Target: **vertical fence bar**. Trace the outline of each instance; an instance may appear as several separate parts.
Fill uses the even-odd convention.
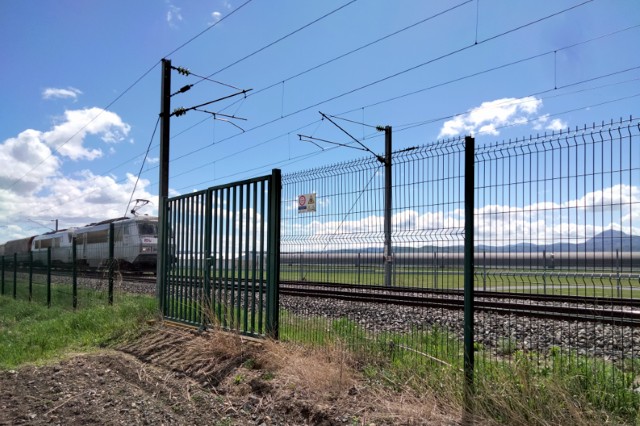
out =
[[[33,253],[34,252],[30,251],[29,256],[29,284],[28,282],[29,290],[29,302],[33,301],[32,300],[33,292]]]
[[[229,309],[230,327],[233,328],[236,326],[236,316],[234,315],[235,303],[236,273],[236,260],[234,259],[236,252],[236,224],[238,207],[237,206],[237,186],[232,187],[231,205],[230,209],[231,213],[230,228],[231,236],[230,255],[229,259],[231,268],[230,277],[230,284],[227,291],[230,292],[230,302]]]
[[[17,297],[17,264],[18,266],[17,257],[17,253],[14,253],[13,272],[13,288],[12,295],[15,300]]]
[[[268,208],[269,212],[268,233],[268,246],[267,257],[268,261],[267,286],[267,315],[266,334],[272,338],[278,339],[279,335],[279,292],[280,250],[281,200],[281,191],[282,187],[281,178],[281,171],[278,169],[273,169],[269,187],[269,194]]]
[[[475,184],[474,165],[475,158],[474,151],[474,137],[465,137],[465,176],[464,180],[465,196],[464,206],[465,212],[465,219],[464,260],[464,364],[465,386],[465,404],[467,410],[473,411],[472,404],[472,398],[474,386],[474,285],[474,188]]]
[[[108,262],[109,267],[108,272],[108,304],[111,305],[113,304],[114,276],[114,261],[115,263],[114,254],[114,243],[115,239],[114,224],[110,222],[109,227],[109,238],[108,242],[109,258]]]
[[[249,311],[250,307],[248,290],[249,286],[249,273],[251,232],[250,219],[250,214],[251,208],[250,197],[251,187],[248,183],[246,186],[245,211],[245,225],[246,223],[244,239],[245,237],[245,245],[244,256],[245,260],[244,277],[245,282],[244,285],[244,317],[243,328],[244,332],[249,332]]]
[[[5,258],[4,254],[1,258],[1,269],[0,288],[0,294],[4,296],[5,290]]]
[[[253,200],[252,204],[253,218],[253,231],[252,238],[253,244],[251,280],[252,284],[251,295],[252,293],[251,310],[251,333],[255,333],[256,321],[255,323],[256,313],[256,292],[257,266],[257,252],[258,248],[257,237],[257,220],[258,214],[257,210],[258,200],[257,196],[258,190],[258,186],[257,182],[253,182]],[[262,297],[259,293],[258,297]]]
[[[212,254],[212,191],[207,191],[205,195],[204,218],[204,251],[203,255],[204,265],[204,313],[202,316],[202,327],[205,328],[211,320],[208,316],[212,314],[211,295],[211,278]]]
[[[77,293],[77,243],[76,237],[72,237],[72,288],[73,308],[76,309],[77,307],[78,296]]]
[[[51,247],[47,247],[47,282],[46,286],[47,300],[47,306],[51,308]]]

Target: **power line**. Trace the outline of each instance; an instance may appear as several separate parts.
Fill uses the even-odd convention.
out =
[[[159,62],[157,62],[137,79],[126,89],[105,107],[94,117],[71,136],[54,148],[54,149],[50,155],[46,157],[25,173],[20,177],[12,182],[6,189],[9,190],[13,188],[16,184],[24,179],[28,175],[50,158],[53,157],[54,153],[59,153],[59,150],[83,131],[92,123],[100,117],[104,113],[109,110],[109,108],[117,102],[153,70],[155,69]]]
[[[243,8],[254,0],[248,0],[242,4],[232,11],[194,36],[164,56],[166,58],[172,55],[186,46],[225,20],[230,17]]]
[[[468,0],[416,22],[377,39],[360,46],[307,69],[256,91],[249,96],[253,96],[279,85],[292,80],[346,57],[372,46],[380,42],[395,36],[415,27],[441,16],[475,0]]]
[[[286,136],[291,133],[295,133],[314,124],[323,122],[321,120],[315,120],[290,131],[271,138],[257,144],[232,153],[216,160],[191,169],[174,176],[177,177],[186,175],[220,161],[226,160],[269,143]],[[555,89],[550,89],[533,93],[525,97],[535,96],[560,90],[611,76],[640,68],[640,66],[615,72],[570,83]],[[414,128],[450,119],[467,114],[470,110],[463,112],[407,124],[395,126],[397,133]],[[592,88],[581,89],[573,92],[551,96],[542,97],[541,99],[546,99],[554,97],[563,96],[579,93],[590,90],[594,90],[633,81],[637,81],[639,79],[631,79],[626,81],[603,85]],[[176,160],[190,155],[190,152],[176,159]],[[155,166],[144,171],[148,172],[158,167]],[[372,134],[363,138],[362,140],[370,139]],[[372,135],[378,136],[380,132],[376,132]],[[505,101],[505,104],[509,103],[513,103],[513,101]],[[208,146],[199,149],[202,150],[208,148]]]
[[[351,90],[297,110],[285,115],[260,124],[244,131],[248,133],[279,121],[328,102],[345,96],[372,86],[381,82],[391,79],[408,72],[451,56],[486,42],[512,33],[520,29],[526,28],[534,23],[538,23],[557,16],[589,3],[594,0],[589,0],[570,7],[516,27],[490,37],[475,44],[471,44],[447,53],[414,66],[382,78]],[[210,145],[204,146],[183,155],[175,160],[185,158],[202,151],[208,148],[230,140],[238,136],[238,134],[227,137]],[[502,68],[549,54],[549,51],[536,55],[494,68],[497,69]],[[439,85],[449,84],[471,76],[489,72],[491,70],[486,70],[466,77],[455,79]],[[568,48],[577,44],[563,47]],[[342,115],[354,110],[339,114]]]
[[[209,78],[220,73],[253,56],[261,52],[286,39],[295,34],[328,17],[352,4],[358,0],[352,0],[325,14],[281,37],[254,51],[250,53],[228,65],[212,73],[205,78]],[[200,80],[197,84],[204,80]]]
[[[158,116],[147,149],[139,171],[128,203],[123,216],[126,216],[129,210],[129,207],[133,198],[135,192],[145,163],[154,138],[160,122],[160,117]]]
[[[339,148],[339,146],[327,148],[322,151],[315,151],[309,154],[304,154],[287,160],[283,160],[275,162],[271,162],[264,165],[239,171],[211,180],[204,181],[187,187],[179,188],[178,191],[184,190],[220,180],[225,179],[255,171],[269,169],[281,165],[287,165],[302,161],[307,159]],[[542,116],[553,117],[589,108],[593,108],[621,101],[640,97],[640,93],[635,94],[588,105],[584,105],[560,112],[542,115],[526,121],[528,123],[538,121]],[[495,129],[500,129],[515,126],[517,124],[514,124],[497,127]],[[408,130],[406,128],[398,131]],[[441,118],[440,121],[448,118]]]
[[[398,132],[430,124],[437,122],[451,119],[469,114],[473,109],[473,108],[464,112],[426,120],[395,126]],[[560,90],[593,81],[597,79],[607,78],[615,74],[623,73],[629,71],[629,69],[614,73],[610,73],[599,77],[586,79],[581,81],[572,83],[552,89],[550,89],[533,93],[526,96],[524,98],[536,96]],[[582,89],[571,92],[558,94],[544,97],[540,97],[540,99],[546,99],[570,95],[603,88],[621,84],[640,80],[640,78],[634,78],[622,82],[618,82],[589,88]],[[498,103],[497,106],[504,105],[516,105],[528,102],[530,101],[522,101],[516,102],[510,101],[506,101],[502,103]],[[630,69],[640,69],[640,66]]]
[[[358,87],[307,106],[285,115],[260,124],[246,130],[246,133],[253,131],[308,110],[343,97],[357,92],[423,67],[447,58],[485,43],[543,21],[575,9],[593,1],[594,0],[588,0],[581,3],[543,17],[522,25],[513,28],[483,40],[475,44],[470,44],[421,63],[405,69]],[[216,145],[234,138],[238,135],[232,135],[217,142]]]
[[[71,136],[63,142],[54,148],[51,154],[42,160],[17,179],[12,182],[6,189],[8,190],[12,189],[15,185],[24,179],[28,175],[35,170],[56,153],[60,152],[59,150],[83,131],[98,118],[125,95],[161,63],[158,61],[146,71],[113,100],[106,107],[102,108],[101,112],[94,117]],[[213,24],[167,54],[165,57],[169,56],[177,52],[215,26],[237,12],[253,0],[247,0],[247,1]]]

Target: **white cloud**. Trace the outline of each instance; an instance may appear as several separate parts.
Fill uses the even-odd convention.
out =
[[[78,89],[71,87],[69,87],[65,89],[55,88],[46,88],[42,93],[43,99],[70,99],[77,100],[79,94],[84,93]]]
[[[213,19],[214,20],[210,23],[212,24],[216,22],[220,21],[220,20],[222,16],[221,12],[217,11],[213,11],[211,15]]]
[[[52,156],[52,151],[42,140],[42,133],[38,131],[29,129],[22,132],[16,137],[5,140],[0,146],[0,166],[0,187],[9,188],[14,192],[20,193],[37,191],[45,185],[48,179],[56,174],[60,166],[59,158]]]
[[[85,138],[89,135],[99,135],[102,141],[106,143],[116,143],[125,139],[130,130],[130,126],[122,121],[120,117],[115,113],[94,107],[86,109],[65,111],[64,119],[51,130],[42,134],[42,141],[52,148],[57,149],[59,154],[66,156],[74,160],[86,159],[91,160],[102,156],[102,150],[95,148],[90,150],[84,146]]]
[[[128,173],[124,180],[114,176],[101,176],[85,170],[66,177],[62,168],[64,157],[76,160],[85,159],[92,160],[103,153],[98,147],[86,147],[88,143],[107,144],[110,150],[118,141],[128,141],[127,134],[131,129],[117,114],[97,108],[67,110],[50,129],[43,131],[32,129],[24,130],[17,135],[0,142],[0,224],[9,225],[0,227],[0,242],[48,231],[46,226],[39,226],[34,222],[48,224],[51,219],[58,219],[61,227],[80,226],[93,222],[123,215],[136,182],[136,176]],[[146,189],[151,185],[148,180],[142,179],[138,182],[133,198],[147,199],[154,203],[140,212],[143,214],[157,214],[157,197]]]
[[[542,107],[542,101],[535,97],[526,97],[524,98],[505,98],[484,102],[479,106],[472,109],[464,115],[460,115],[452,119],[445,122],[439,133],[438,138],[458,136],[464,134],[486,133],[494,135],[499,134],[498,128],[511,125],[524,124]]]
[[[183,17],[181,13],[181,8],[175,6],[169,3],[168,6],[169,10],[167,11],[166,18],[167,22],[171,28],[177,28],[177,24],[183,20]]]
[[[549,114],[545,114],[537,118],[535,121],[534,130],[541,130],[543,129],[555,131],[560,131],[568,128],[568,123],[560,119],[554,119],[549,122]]]
[[[562,242],[581,243],[608,229],[620,230],[628,234],[640,235],[640,210],[631,207],[640,204],[640,186],[619,184],[599,190],[588,192],[580,197],[561,203],[545,201],[517,207],[507,205],[491,204],[476,208],[474,212],[475,230],[475,244],[499,246],[520,243],[529,243],[541,245]],[[305,250],[327,250],[353,248],[382,247],[384,235],[384,216],[372,214],[355,220],[297,222],[285,220],[283,229],[284,241],[291,241],[291,237],[305,237]],[[396,245],[418,247],[426,245],[444,246],[461,245],[464,241],[464,212],[461,208],[445,211],[419,212],[411,208],[395,212],[392,217],[392,230]]]
[[[546,129],[555,131],[559,131],[565,129],[568,127],[567,123],[559,119],[554,119],[547,125]]]
[[[9,192],[16,192],[24,196],[36,193],[51,185],[51,181],[59,178],[61,158],[65,156],[74,160],[85,159],[91,160],[102,155],[102,151],[96,148],[88,149],[83,145],[88,135],[97,135],[106,143],[114,143],[124,138],[130,129],[129,125],[123,122],[117,114],[97,108],[80,110],[70,110],[65,112],[63,120],[48,131],[44,132],[32,129],[27,129],[16,136],[0,143],[0,180],[0,187],[9,188]]]

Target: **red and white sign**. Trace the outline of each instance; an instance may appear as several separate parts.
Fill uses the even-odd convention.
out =
[[[298,213],[316,212],[316,195],[314,192],[309,194],[303,194],[298,197]]]

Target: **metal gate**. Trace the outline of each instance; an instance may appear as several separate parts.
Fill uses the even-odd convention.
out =
[[[160,231],[159,276],[161,309],[165,319],[202,328],[217,326],[244,334],[278,336],[278,297],[281,179],[280,170],[274,169],[271,175],[214,187],[186,195],[166,199],[163,208],[162,227]]]

